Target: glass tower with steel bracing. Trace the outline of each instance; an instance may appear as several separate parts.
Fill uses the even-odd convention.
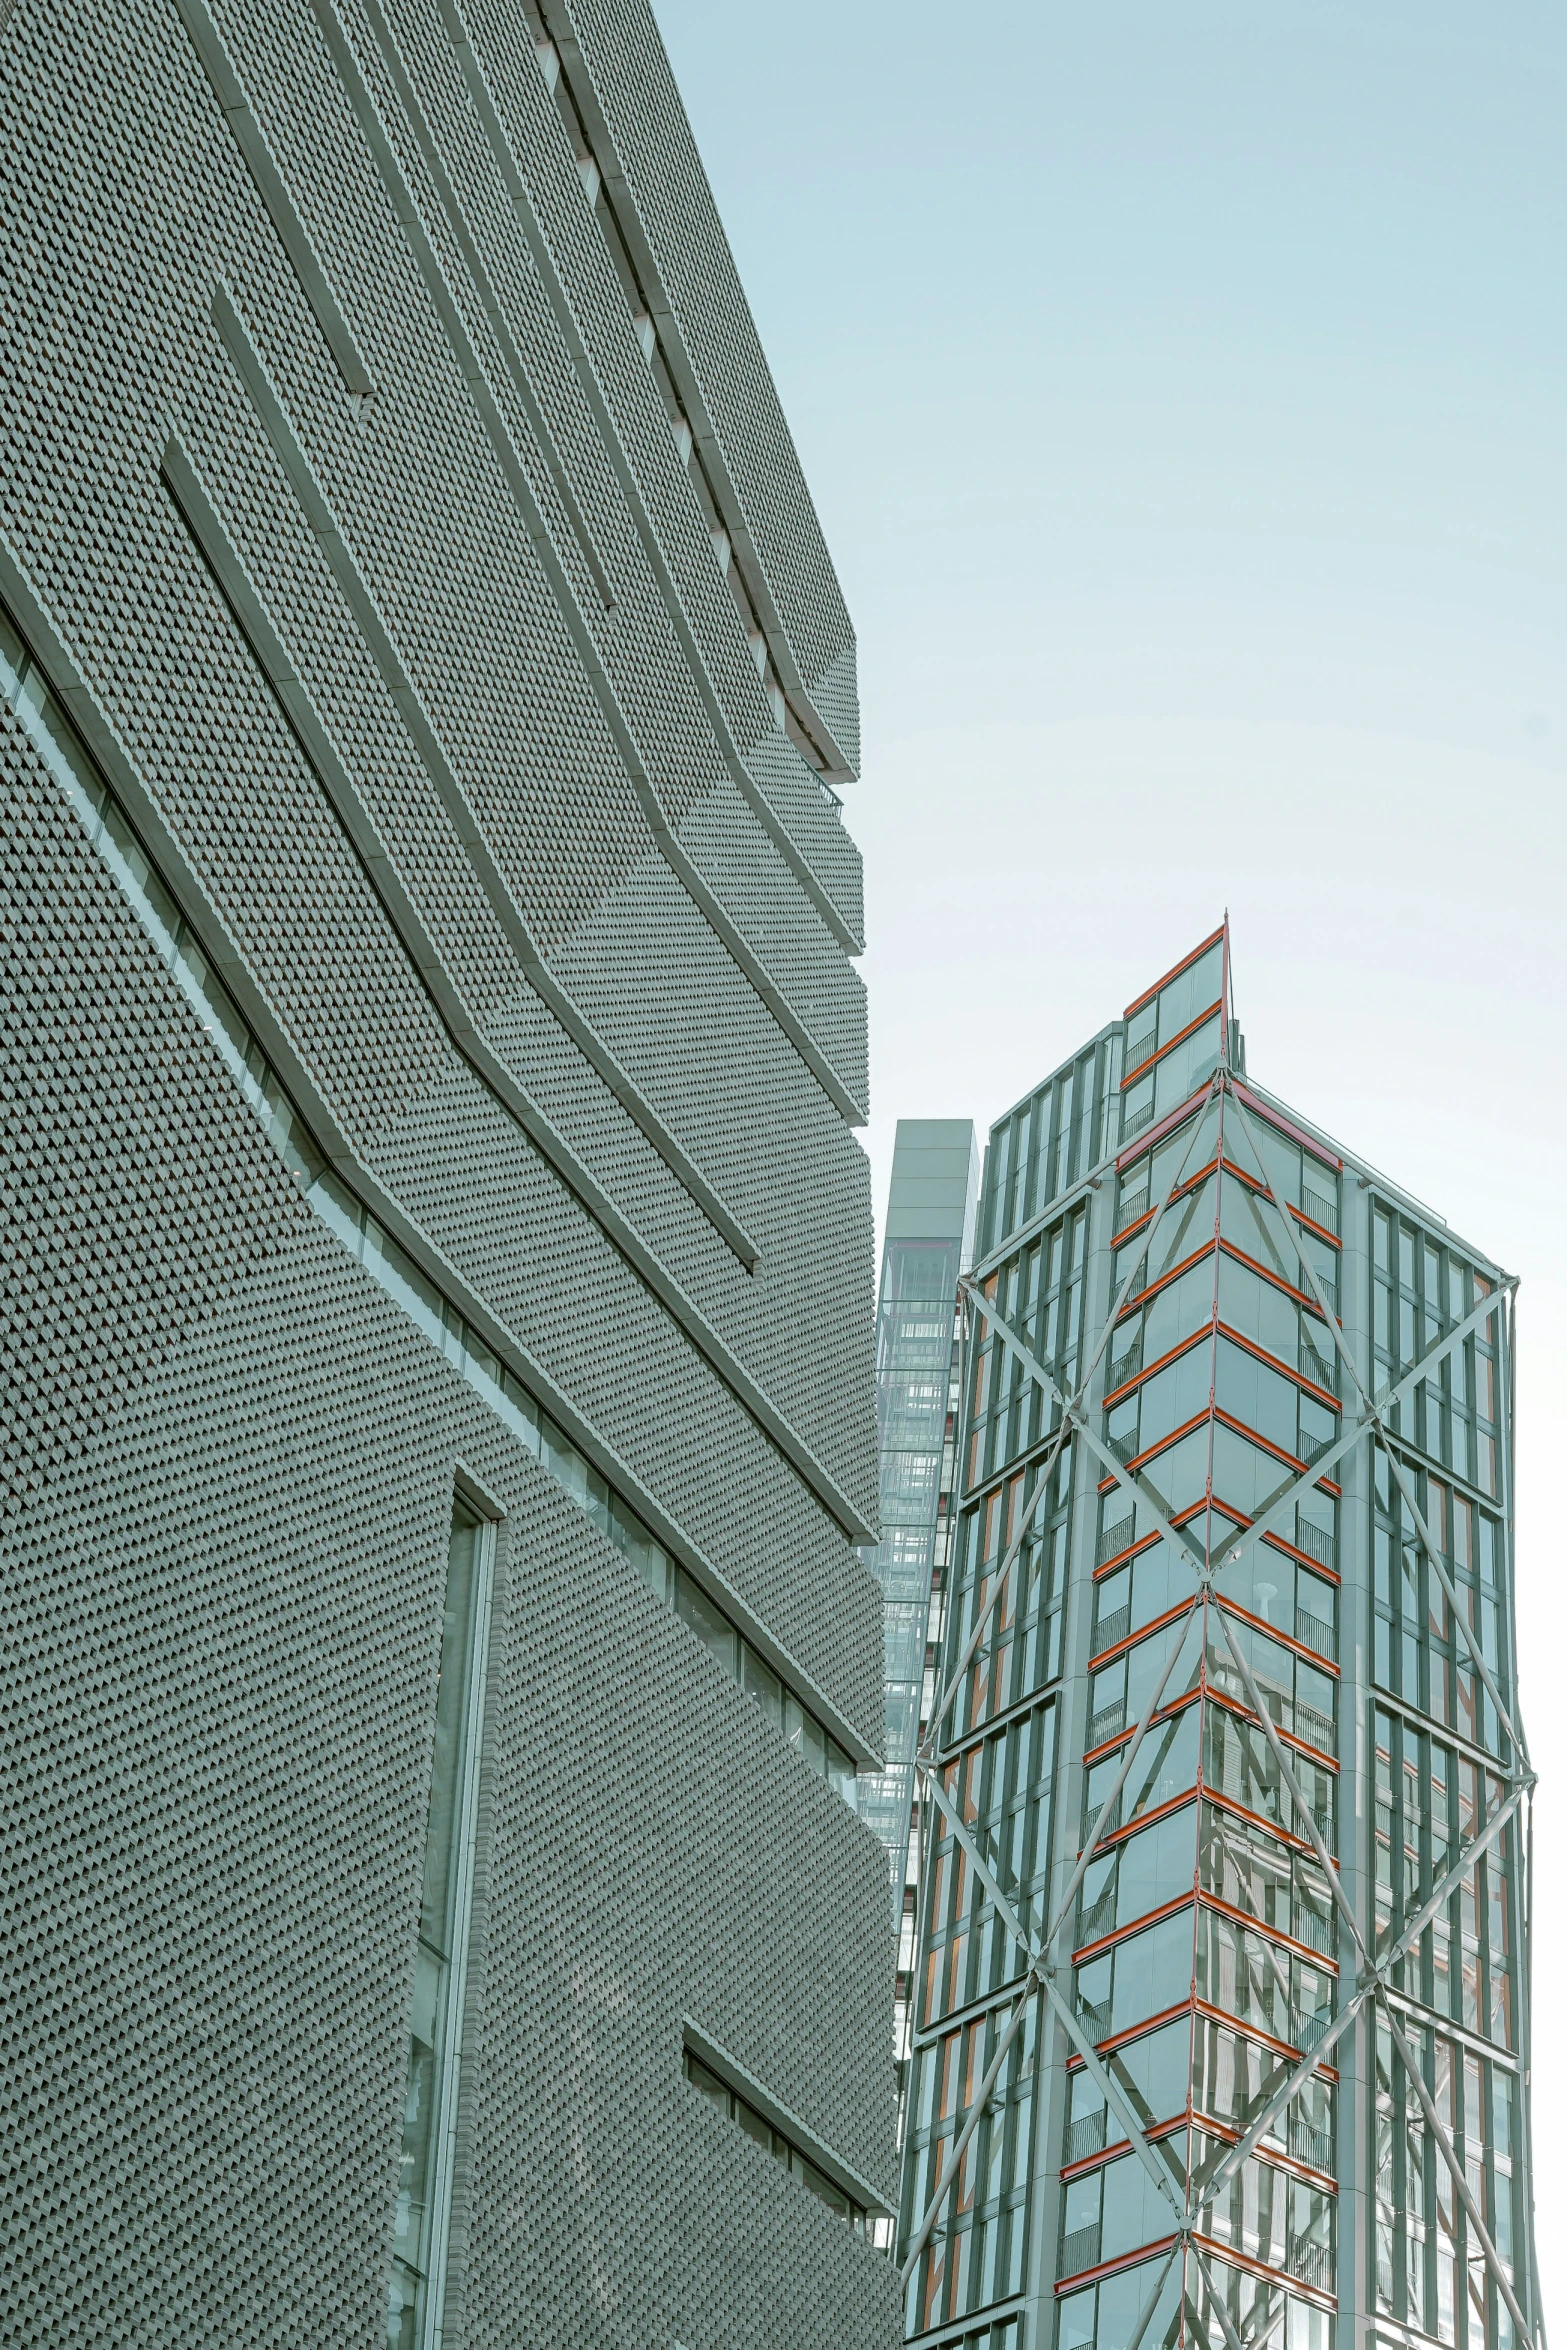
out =
[[[917,1757],[925,1817],[919,1971],[899,2235],[909,2339],[971,2350],[1137,2350],[1202,2340],[1217,2350],[1347,2350],[1348,2341],[1506,2350],[1540,2334],[1529,2181],[1528,1817],[1533,1780],[1515,1696],[1511,1450],[1514,1280],[1407,1194],[1250,1079],[1232,1004],[1226,923],[992,1130],[967,1315],[958,1500],[938,1688]]]

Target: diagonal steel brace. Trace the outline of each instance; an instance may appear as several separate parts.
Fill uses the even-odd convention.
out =
[[[1369,1422],[1386,1454],[1394,1478],[1458,1622],[1462,1636],[1499,1717],[1524,1764],[1528,1765],[1528,1744],[1504,1704],[1478,1640],[1455,1591],[1443,1559],[1418,1506],[1406,1470],[1385,1427],[1383,1413],[1366,1388],[1338,1317],[1328,1307],[1321,1282],[1294,1221],[1275,1198],[1262,1149],[1243,1102],[1235,1095],[1236,1108],[1270,1200],[1281,1222],[1362,1402],[1362,1422]],[[1484,1320],[1516,1291],[1516,1282],[1509,1277],[1496,1286],[1443,1346],[1442,1353],[1466,1333],[1470,1325]]]
[[[1123,1755],[1115,1779],[1092,1824],[1068,1885],[1040,1947],[1045,1952],[1052,1948],[1073,1907],[1079,1886],[1097,1847],[1100,1826],[1117,1801],[1137,1753],[1162,1700],[1166,1684],[1185,1646],[1185,1632],[1198,1605],[1198,1595],[1194,1593],[1161,1675],[1150,1696],[1142,1718]],[[984,2111],[999,2076],[1001,2057],[1020,2025],[1029,1995],[1046,1978],[1047,1962],[1042,1955],[1034,1960],[1003,2042],[981,2084],[963,2130],[942,2171],[900,2272],[905,2282],[933,2228],[965,2148]],[[934,1775],[927,1765],[926,1778],[935,1784]]]
[[[1329,1888],[1364,1964],[1370,1965],[1369,1956],[1353,1906],[1340,1882],[1337,1866],[1310,1810],[1226,1610],[1222,1606],[1217,1609],[1218,1620],[1276,1764],[1320,1864],[1326,1873]]]
[[[1465,2169],[1440,2118],[1417,2059],[1406,2038],[1386,1994],[1385,1987],[1378,1984],[1378,1998],[1395,2047],[1412,2082],[1428,2126],[1452,2178],[1486,2262],[1523,2341],[1530,2341],[1534,2335],[1485,2225],[1467,2181]]]
[[[1462,1850],[1422,1904],[1402,1926],[1396,1938],[1365,1974],[1315,2050],[1305,2055],[1268,2099],[1235,2147],[1226,2149],[1201,2200],[1215,2199],[1298,2092],[1372,1996],[1417,1941],[1479,1857],[1496,1840],[1528,1794],[1529,1784],[1515,1785],[1484,1827]]]
[[[1047,1390],[1062,1409],[1061,1425],[1039,1474],[1027,1512],[1004,1558],[992,1590],[966,1642],[964,1651],[935,1704],[922,1750],[934,1750],[939,1729],[983,1639],[985,1629],[1005,1590],[1068,1434],[1082,1426],[1081,1410],[1120,1314],[1147,1257],[1166,1212],[1183,1185],[1191,1156],[1202,1131],[1201,1117],[1195,1124],[1173,1183],[1140,1238],[1086,1368],[1070,1401],[1047,1379]],[[960,1284],[969,1300],[981,1299],[984,1291],[972,1281]],[[1040,1366],[1025,1355],[1025,1365],[1037,1379]]]
[[[1047,1997],[1128,2140],[1172,2208],[1181,2227],[1189,2223],[1184,2199],[1178,2196],[1168,2164],[1155,2153],[1129,2103],[1057,1985],[1051,1972],[1043,1975],[1043,1987]]]
[[[906,2287],[961,2166],[965,2152],[987,2108],[1008,2053],[1025,2020],[1029,2006],[1042,1980],[1041,1969],[1036,1961],[1024,1979],[967,2116],[949,2152],[920,2223],[906,2251],[899,2272],[900,2286]]]
[[[931,1792],[980,1879],[1010,1935],[1025,1952],[1046,1993],[1123,2130],[1153,2176],[1174,2202],[1168,2167],[1153,2153],[1135,2113],[1056,1986],[1044,1947],[1035,1943],[982,1855],[978,1843],[946,1791],[934,1778]],[[1185,2219],[1184,2205],[1176,2204],[1178,2218]]]

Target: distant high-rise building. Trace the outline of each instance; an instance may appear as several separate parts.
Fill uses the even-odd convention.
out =
[[[857,762],[854,635],[647,0],[0,1],[0,1587],[4,1593],[4,2340],[427,2350],[439,2344],[886,2350],[900,2335],[896,2271],[871,2238],[897,2192],[885,1852],[852,1804],[884,1741],[870,1282],[860,865],[836,793]]]
[[[1418,1201],[1250,1078],[1232,1006],[1227,925],[1149,989],[992,1129],[968,1308],[958,1494],[942,1648],[921,1751],[921,1925],[899,2241],[910,2340],[968,2350],[1130,2350],[1200,2341],[1220,2350],[1346,2350],[1349,2343],[1507,2350],[1540,2335],[1530,2184],[1527,1824],[1533,1779],[1516,1704],[1512,1506],[1513,1279]]]
[[[881,1542],[865,1554],[881,1585],[884,1605],[885,1765],[879,1774],[860,1774],[858,1809],[886,1846],[898,1951],[894,2025],[901,2107],[906,2084],[917,1890],[911,1866],[911,1815],[918,1815],[914,1763],[928,1686],[927,1639],[940,1639],[941,1583],[947,1555],[958,1399],[958,1279],[971,1256],[980,1169],[975,1131],[971,1120],[899,1120],[885,1220],[877,1330]]]

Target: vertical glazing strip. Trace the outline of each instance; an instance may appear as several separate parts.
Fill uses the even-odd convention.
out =
[[[389,2350],[439,2350],[443,2329],[446,2259],[451,2212],[463,2012],[472,1899],[481,1733],[494,1549],[494,1526],[459,1498],[454,1500],[449,1540],[429,1801],[425,1837],[414,1994],[386,2331]]]

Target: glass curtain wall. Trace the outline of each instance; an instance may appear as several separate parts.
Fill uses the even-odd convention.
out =
[[[953,1363],[959,1244],[890,1240],[884,1253],[877,1333],[877,1382],[880,1458],[880,1544],[864,1554],[876,1569],[883,1590],[887,1768],[860,1778],[858,1808],[887,1848],[895,1908],[900,1914],[924,1668],[928,1603],[935,1566]]]
[[[934,1743],[946,1801],[981,1838],[996,1877],[1031,1933],[1044,1931],[1052,1862],[1052,1800],[1057,1774],[1064,1621],[1072,1534],[1077,1515],[1075,1446],[1058,1447],[1061,1416],[982,1322],[971,1320],[961,1419],[960,1482],[935,1683],[955,1687]],[[948,1811],[929,1799],[921,1803],[921,1932],[914,1992],[900,2236],[903,2247],[949,2163],[1002,2043],[996,2087],[961,2154],[953,2188],[908,2280],[907,2328],[987,2350],[1012,2350],[1037,2226],[1031,2207],[1039,2123],[1040,2004],[1034,1995],[1008,2043],[1028,1955],[1005,1930]],[[1070,1392],[1082,1355],[1091,1212],[1083,1188],[1115,1130],[1120,1038],[1109,1030],[1024,1101],[992,1135],[979,1214],[983,1285]],[[966,1671],[954,1674],[979,1625],[982,1635]],[[995,1599],[1002,1566],[1015,1546],[1016,1562]],[[974,2330],[962,2321],[987,2310],[995,2314]]]
[[[1113,2350],[1185,2342],[1330,2350],[1341,2316],[1467,2350],[1513,2350],[1510,2317],[1418,2093],[1374,2007],[1324,2046],[1355,1983],[1357,1955],[1331,1886],[1370,1887],[1356,1931],[1384,1952],[1516,1791],[1514,1749],[1457,1621],[1449,1584],[1510,1715],[1513,1701],[1507,1324],[1494,1267],[1247,1079],[1221,928],[991,1135],[975,1287],[1016,1342],[973,1313],[942,1678],[954,1670],[1000,1576],[1003,1589],[945,1718],[938,1752],[952,1808],[929,1817],[900,2234],[910,2339],[972,2350]],[[1518,1820],[1510,1816],[1389,1973],[1404,2033],[1511,2284],[1530,2297]],[[1474,1327],[1390,1412],[1386,1450],[1364,1433],[1331,1315],[1370,1390],[1385,1392],[1468,1320]],[[1036,1950],[1054,1961],[1075,2034],[1033,1989],[989,2100],[985,2074]],[[1035,1369],[1084,1412],[1058,1450],[1061,1410]],[[980,2117],[927,2231],[934,2193],[976,2112]]]
[[[859,1779],[858,1808],[886,1847],[897,1945],[894,2030],[901,2132],[906,2109],[917,1893],[918,1797],[914,1759],[925,1720],[929,1640],[939,1640],[949,1539],[958,1392],[958,1276],[971,1250],[979,1165],[972,1122],[902,1120],[898,1124],[888,1204],[877,1323],[877,1369],[881,1542],[863,1553],[883,1590],[886,1769]],[[890,2244],[891,2223],[877,2222],[877,2234]]]

